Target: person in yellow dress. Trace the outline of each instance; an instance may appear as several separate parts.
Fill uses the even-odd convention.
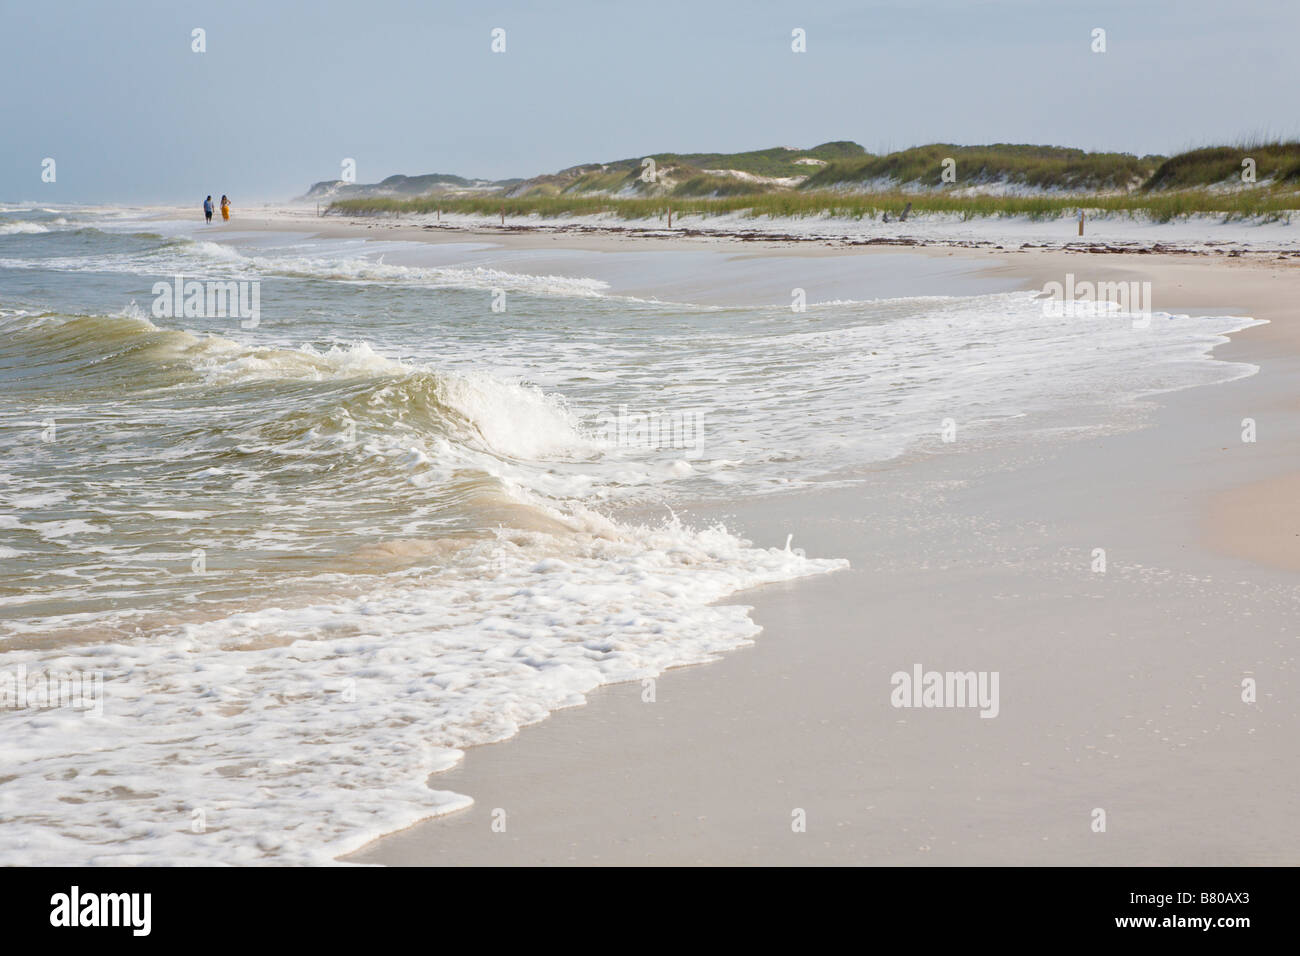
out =
[[[231,204],[227,196],[223,195],[221,201],[220,205],[222,216],[224,221],[229,221]]]

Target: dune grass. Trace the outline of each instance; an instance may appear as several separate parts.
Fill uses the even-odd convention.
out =
[[[790,149],[778,147],[739,153],[654,153],[648,154],[661,167],[678,166],[696,170],[731,169],[759,176],[777,178],[804,175],[814,168],[797,162],[801,159],[818,159],[828,162],[858,160],[869,155],[859,144],[849,141],[836,141],[822,144],[810,149]],[[634,169],[640,174],[642,157],[605,164],[612,169]]]
[[[762,183],[755,183],[728,176],[702,174],[693,176],[676,186],[670,194],[674,197],[690,198],[701,197],[712,197],[755,196],[773,191],[773,187]]]
[[[1300,142],[1271,141],[1195,149],[1170,158],[1161,164],[1143,186],[1146,191],[1193,188],[1221,184],[1243,187],[1247,185],[1241,178],[1245,160],[1254,159],[1256,182],[1300,183]]]
[[[629,220],[663,219],[670,208],[675,216],[739,214],[748,217],[800,218],[824,216],[845,219],[896,217],[909,202],[914,214],[933,213],[955,214],[965,219],[994,216],[1021,216],[1044,219],[1076,214],[1081,208],[1090,214],[1128,214],[1163,222],[1195,214],[1216,214],[1228,219],[1290,220],[1290,213],[1300,209],[1300,189],[1261,187],[1229,192],[1203,189],[1088,196],[1033,195],[1025,196],[959,195],[951,193],[808,191],[786,190],[725,196],[619,197],[570,194],[508,198],[498,196],[424,197],[413,199],[358,199],[337,201],[328,208],[333,213],[356,215],[432,214],[437,211],[497,217],[503,209],[508,217],[537,216],[543,218],[610,215]]]
[[[984,146],[926,145],[875,157],[855,143],[841,140],[805,150],[777,148],[741,153],[652,154],[660,177],[644,182],[641,157],[576,167],[451,198],[430,193],[410,198],[355,198],[334,201],[333,212],[370,213],[431,212],[438,208],[489,215],[504,205],[511,215],[561,216],[608,212],[631,218],[664,215],[669,205],[684,213],[739,212],[755,215],[831,215],[858,218],[900,210],[909,200],[918,212],[953,212],[967,217],[991,215],[1055,216],[1081,206],[1101,211],[1139,213],[1161,221],[1194,212],[1217,213],[1232,217],[1281,217],[1296,208],[1296,191],[1300,189],[1300,142],[1259,142],[1194,149],[1169,158],[1031,145],[997,144]],[[969,195],[968,187],[988,184],[1019,195]],[[1241,180],[1242,160],[1248,157],[1255,162],[1255,183]],[[953,160],[954,182],[942,181],[947,159]],[[798,162],[818,158],[825,166]]]
[[[1075,214],[1080,208],[1092,214],[1127,214],[1162,222],[1195,214],[1211,214],[1230,219],[1286,220],[1300,207],[1300,143],[1264,142],[1192,150],[1170,158],[1026,145],[959,146],[935,144],[872,157],[854,142],[835,142],[804,150],[769,149],[739,154],[655,154],[658,168],[674,170],[671,182],[641,183],[641,159],[629,159],[599,167],[577,167],[537,179],[527,193],[507,198],[500,192],[407,198],[360,198],[335,201],[330,212],[360,215],[451,213],[551,217],[610,215],[629,220],[665,219],[670,208],[676,215],[864,219],[898,215],[909,202],[916,214],[945,213],[968,219],[992,216],[1052,218]],[[771,177],[815,170],[794,160],[812,157],[827,161],[797,189],[704,171],[713,167]],[[1027,187],[1020,195],[971,195],[960,187],[988,182]],[[1243,157],[1255,159],[1257,183],[1242,183],[1240,175]],[[942,183],[943,160],[956,160],[956,183]]]
[[[828,187],[878,183],[883,180],[920,186],[943,187],[944,160],[952,159],[956,180],[951,184],[959,187],[994,182],[1065,191],[1125,190],[1148,179],[1163,157],[1139,157],[1123,153],[1092,153],[1070,148],[1005,144],[966,147],[949,144],[932,144],[856,161],[837,161],[819,171],[804,184],[805,189],[816,190]]]
[[[626,195],[649,197],[664,195],[702,196],[707,195],[723,196],[766,192],[771,185],[721,174],[709,170],[729,170],[766,178],[788,178],[805,177],[819,168],[799,161],[813,159],[828,163],[838,160],[859,159],[867,155],[861,146],[848,140],[818,145],[811,149],[790,149],[779,147],[742,153],[655,153],[645,157],[627,158],[610,162],[576,167],[529,181],[519,194],[530,197],[545,197],[564,193]],[[642,179],[645,158],[653,159],[662,179],[646,181]]]

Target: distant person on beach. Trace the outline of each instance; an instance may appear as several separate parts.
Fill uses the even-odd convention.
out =
[[[224,221],[229,221],[230,217],[230,213],[231,203],[227,196],[223,195],[221,201],[221,211]]]
[[[203,206],[206,222],[211,224],[214,208],[211,195],[208,195],[204,202]]]

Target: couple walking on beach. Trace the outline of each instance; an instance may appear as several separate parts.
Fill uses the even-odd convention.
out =
[[[231,204],[227,196],[223,194],[221,198],[220,205],[223,221],[229,221]],[[203,204],[206,222],[211,224],[214,208],[211,195],[208,195]]]

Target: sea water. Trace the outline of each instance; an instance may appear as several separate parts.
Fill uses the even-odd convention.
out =
[[[693,502],[793,493],[859,480],[878,463],[1031,432],[1056,409],[1115,409],[1153,392],[1234,378],[1254,369],[1209,359],[1211,347],[1250,319],[1157,315],[1142,329],[1122,315],[1048,316],[1033,293],[1006,293],[738,306],[621,295],[590,274],[532,274],[481,265],[483,240],[441,246],[439,264],[411,264],[410,244],[316,239],[309,234],[224,233],[219,243],[194,224],[150,220],[128,210],[6,204],[0,216],[0,863],[325,863],[378,835],[468,804],[473,797],[429,788],[429,775],[456,762],[465,746],[502,739],[608,682],[649,679],[669,667],[708,660],[753,638],[759,629],[727,596],[756,585],[835,571],[843,561],[678,517]],[[188,282],[257,284],[258,320],[179,305]]]

